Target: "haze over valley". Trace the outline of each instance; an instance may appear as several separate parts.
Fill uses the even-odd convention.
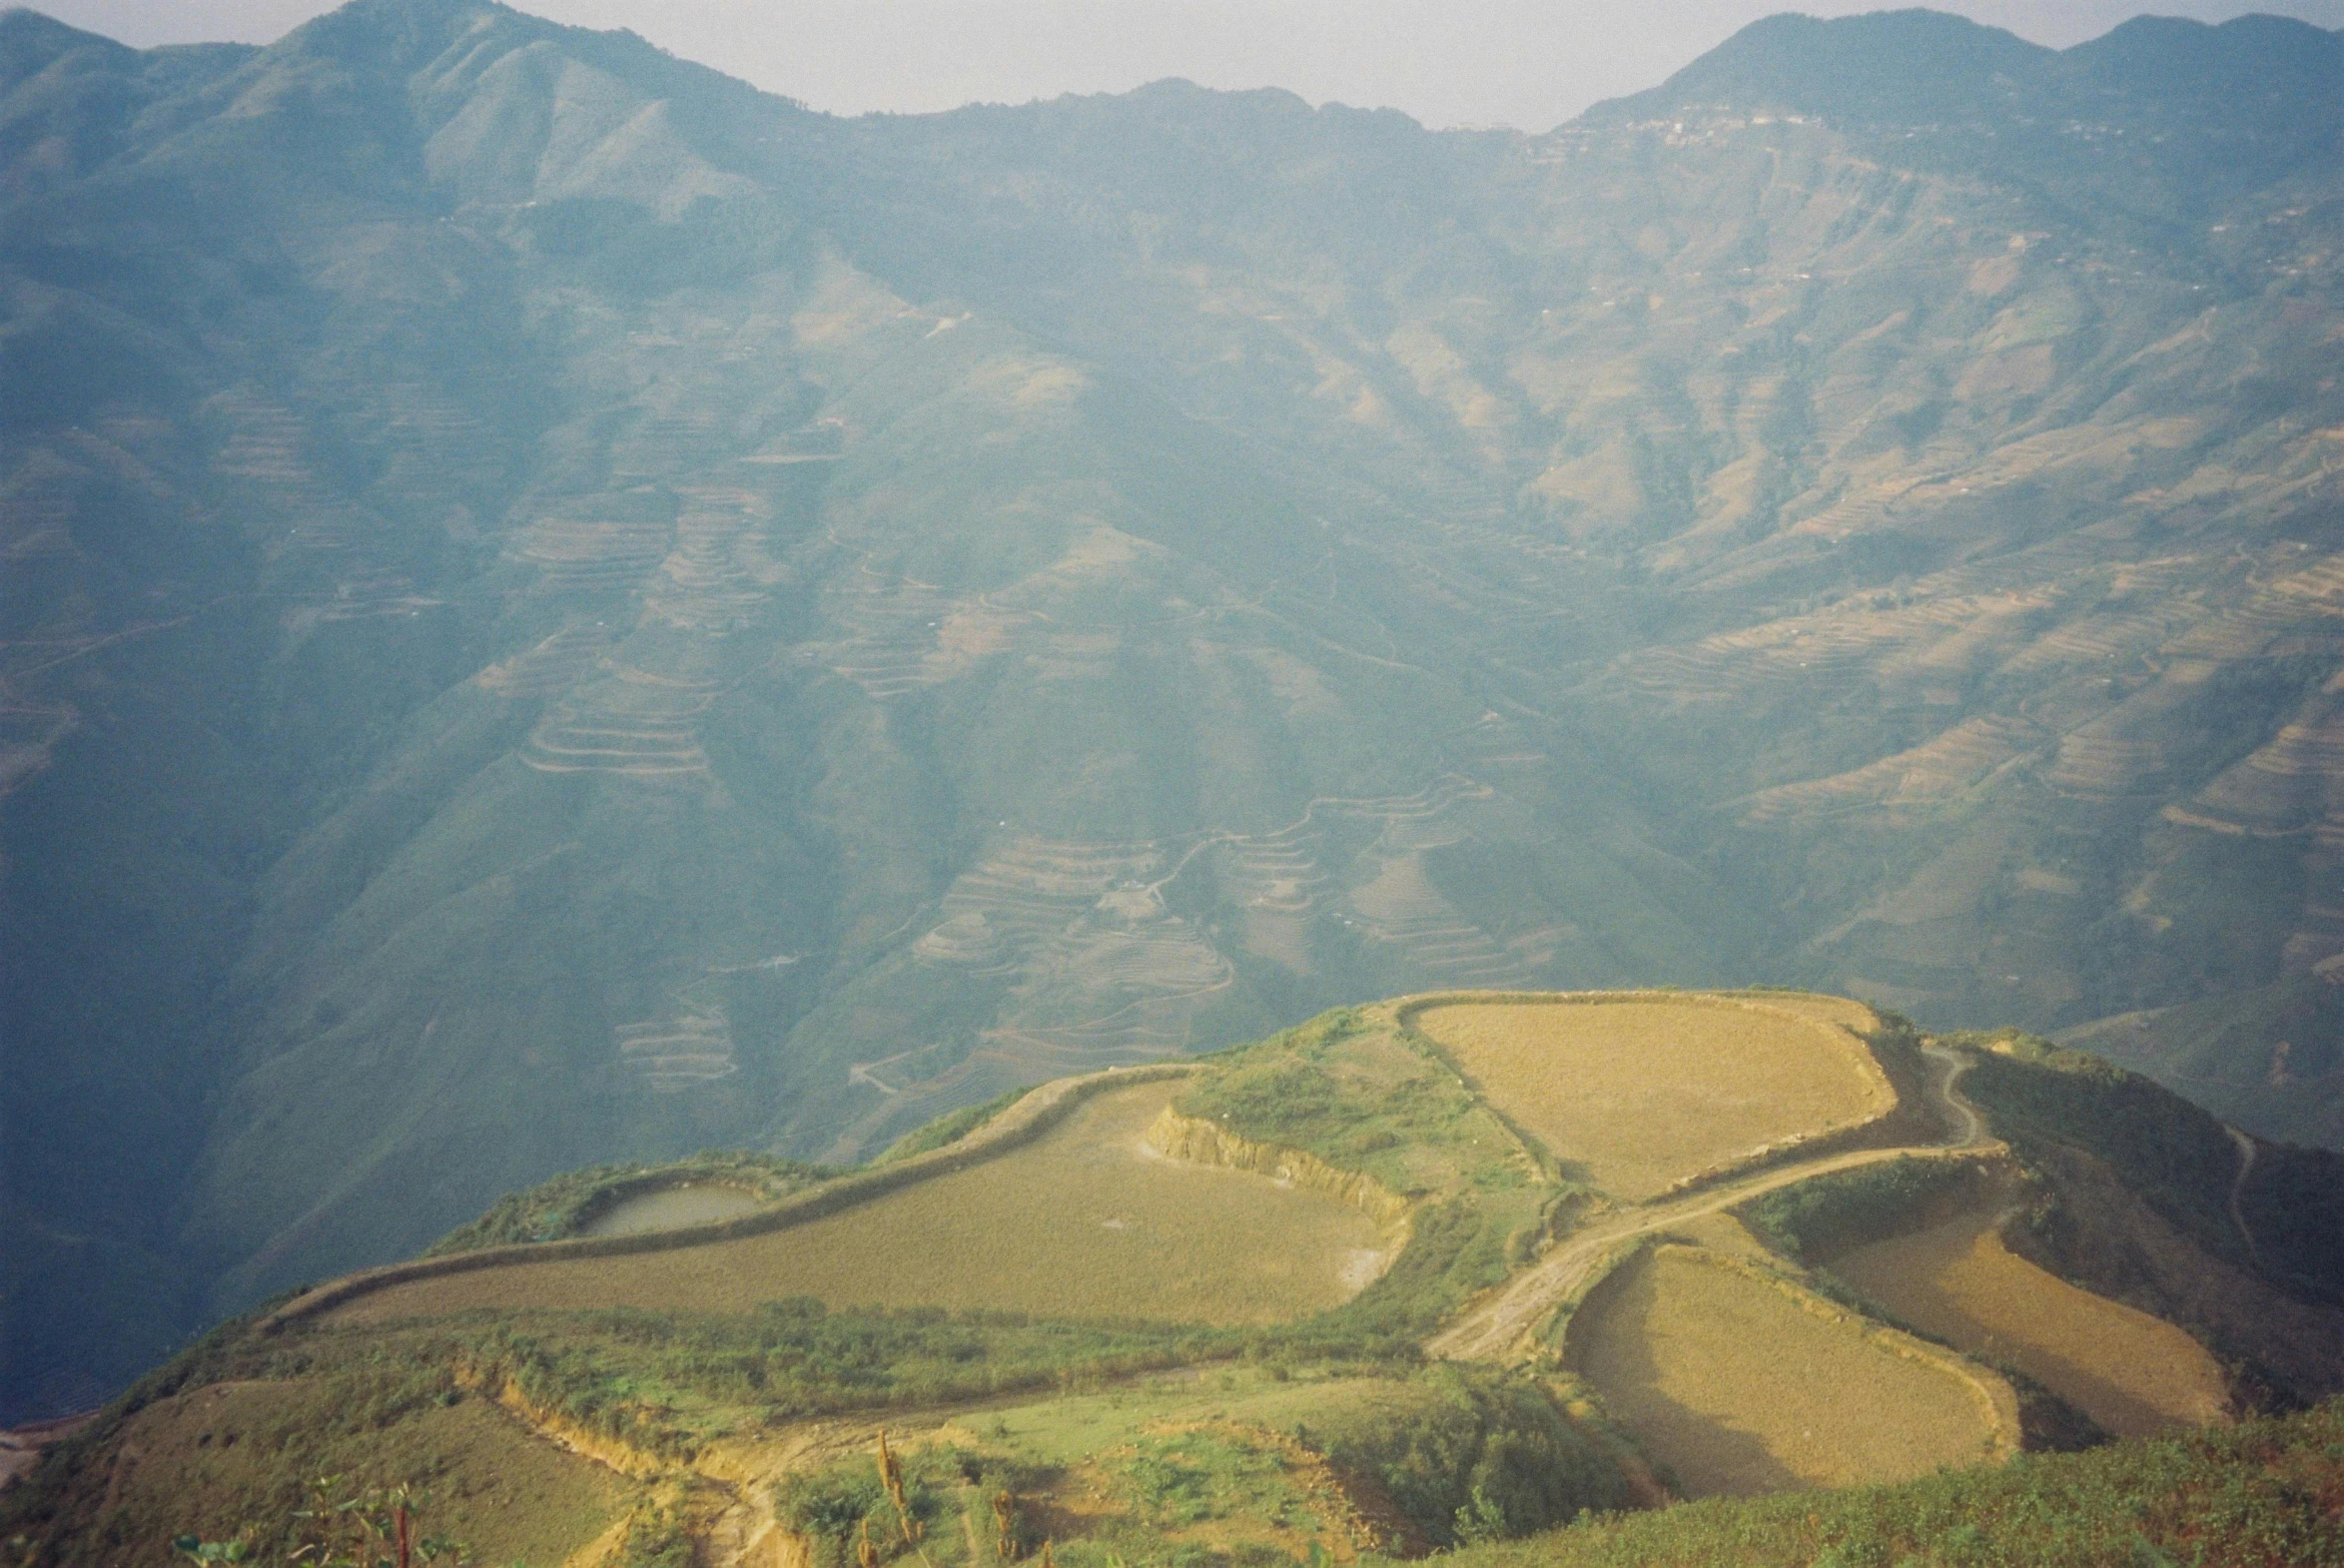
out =
[[[1930,12],[1761,22],[1663,84],[1534,137],[1186,85],[924,116],[827,117],[647,46],[467,0],[358,0],[271,45],[131,50],[20,9],[0,16],[0,1065],[7,1324],[0,1410],[23,1419],[87,1407],[218,1318],[308,1282],[416,1253],[508,1192],[578,1168],[725,1148],[848,1167],[940,1116],[1036,1083],[1250,1043],[1332,1008],[1414,993],[1788,986],[1857,998],[1935,1031],[2018,1027],[2133,1066],[2259,1141],[2344,1150],[2344,36],[2290,20],[2137,21],[2064,52]]]

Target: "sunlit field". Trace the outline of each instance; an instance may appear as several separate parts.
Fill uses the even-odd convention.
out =
[[[1571,1359],[1650,1455],[1672,1467],[1688,1496],[1751,1495],[1774,1490],[1896,1480],[1989,1457],[2000,1436],[1984,1390],[1942,1365],[1893,1352],[1849,1318],[1834,1322],[1781,1289],[1687,1247],[1664,1245],[1600,1291],[1571,1327]]]
[[[1451,1055],[1490,1103],[1562,1161],[1582,1164],[1595,1183],[1620,1197],[1640,1200],[1684,1178],[1793,1136],[1811,1136],[1877,1118],[1893,1108],[1894,1093],[1861,1041],[1837,1024],[1767,1003],[1724,998],[1639,995],[1434,1005],[1414,1015],[1416,1026]]]
[[[744,1312],[761,1301],[811,1294],[834,1306],[873,1304],[1003,1308],[1078,1317],[1138,1317],[1223,1324],[1272,1321],[1341,1303],[1371,1279],[1386,1239],[1368,1216],[1332,1197],[1258,1176],[1169,1161],[1144,1147],[1143,1133],[1182,1085],[1161,1082],[1099,1095],[1037,1141],[975,1167],[890,1192],[841,1212],[779,1231],[676,1250],[520,1264],[403,1283],[357,1299],[334,1313],[337,1321],[365,1321],[490,1306],[623,1306]]]
[[[1914,1327],[2027,1373],[2119,1436],[2139,1436],[2221,1420],[2225,1410],[2225,1377],[2209,1351],[2171,1323],[2069,1284],[2008,1250],[1997,1236],[1991,1212],[1972,1212],[1917,1232],[1856,1249],[1832,1261],[1834,1271]]]

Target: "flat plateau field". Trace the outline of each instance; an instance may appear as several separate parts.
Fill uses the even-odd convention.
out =
[[[2067,1283],[2004,1247],[1990,1212],[1971,1212],[1932,1227],[1853,1250],[1830,1263],[1835,1272],[1906,1321],[1964,1350],[2024,1371],[2119,1436],[2144,1436],[2226,1420],[2226,1380],[2220,1366],[2202,1345],[2171,1323]]]
[[[1688,1496],[1750,1495],[1777,1490],[1899,1480],[1988,1457],[1999,1435],[1985,1391],[1947,1365],[1892,1352],[1872,1333],[1821,1315],[1787,1292],[1694,1248],[1668,1244],[1627,1265],[1625,1273],[1604,1285],[1570,1328],[1570,1358],[1649,1455],[1671,1466]]]
[[[1817,1135],[1882,1117],[1894,1107],[1894,1093],[1861,1039],[1802,997],[1781,1005],[1739,998],[1625,994],[1536,1000],[1461,1001],[1427,1006],[1413,1016],[1416,1027],[1449,1054],[1488,1102],[1560,1160],[1583,1166],[1596,1185],[1626,1200],[1646,1199],[1679,1180],[1791,1137]]]
[[[822,1218],[764,1234],[662,1251],[514,1264],[400,1283],[357,1298],[330,1314],[339,1323],[374,1321],[486,1307],[638,1307],[725,1312],[749,1310],[760,1302],[810,1294],[835,1307],[876,1304],[1004,1308],[1069,1317],[1178,1320],[1222,1324],[1273,1321],[1340,1304],[1374,1276],[1389,1240],[1366,1214],[1330,1196],[1259,1176],[1169,1160],[1144,1147],[1143,1133],[1183,1085],[1160,1082],[1096,1095],[1036,1141],[970,1168],[904,1187]]]

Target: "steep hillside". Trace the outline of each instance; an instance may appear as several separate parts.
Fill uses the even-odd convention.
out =
[[[2331,1220],[2287,1230],[2273,1215],[2333,1215],[2344,1200],[2344,1161],[2283,1145],[2258,1151],[2282,1176],[2244,1182],[2197,1146],[2229,1148],[2219,1123],[2142,1079],[2020,1039],[1934,1041],[1855,1002],[1796,993],[1442,993],[1346,1010],[1212,1057],[1068,1078],[933,1129],[895,1157],[829,1175],[752,1159],[582,1173],[510,1198],[424,1256],[328,1281],[219,1329],[60,1443],[0,1503],[13,1556],[61,1565],[158,1559],[185,1536],[288,1562],[329,1527],[358,1533],[404,1497],[433,1537],[463,1539],[474,1558],[607,1567],[871,1562],[1215,1568],[1360,1561],[1510,1541],[1559,1561],[1813,1560],[1826,1549],[2084,1564],[2197,1549],[2218,1562],[2328,1563],[2339,1517],[2335,1395],[2344,1367]],[[1750,1083],[1787,1077],[1841,1084],[1849,1100],[1767,1101]],[[1664,1186],[1609,1153],[1623,1131],[1679,1170]],[[1614,1105],[1597,1126],[1570,1120],[1590,1093]],[[1771,1108],[1771,1126],[1721,1113],[1739,1099]],[[1723,1501],[1801,1491],[1796,1510]]]
[[[0,487],[4,809],[7,1410],[85,1404],[212,1315],[308,1278],[412,1252],[504,1191],[571,1168],[735,1144],[844,1165],[945,1111],[1050,1077],[1242,1040],[1351,996],[1448,986],[1829,983],[1944,1025],[2011,1021],[2042,1031],[2185,1005],[2237,1023],[2213,1079],[2269,1059],[2264,997],[2336,970],[2333,696],[2341,620],[2335,35],[2289,23],[2139,24],[2057,56],[1943,17],[1765,23],[1665,87],[1539,137],[1426,132],[1403,117],[1165,83],[1128,95],[855,122],[822,117],[646,47],[466,0],[360,0],[265,49],[126,50],[18,10],[0,18]],[[2331,1137],[2340,1073],[2321,1041],[2292,1039],[2290,1107],[2220,1102],[2262,1132]]]

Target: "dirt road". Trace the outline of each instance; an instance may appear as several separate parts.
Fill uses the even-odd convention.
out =
[[[2257,1158],[2258,1146],[2252,1137],[2237,1129],[2225,1127],[2239,1154],[2239,1165],[2228,1195],[2228,1212],[2252,1260],[2259,1266],[2259,1248],[2244,1216],[2241,1200]]]
[[[1997,1149],[1977,1111],[1959,1095],[1955,1085],[1970,1064],[1955,1052],[1938,1047],[1923,1048],[1932,1065],[1926,1092],[1951,1134],[1946,1142],[1933,1145],[1853,1151],[1769,1169],[1685,1195],[1661,1198],[1604,1216],[1553,1244],[1537,1262],[1427,1343],[1428,1353],[1444,1359],[1513,1360],[1526,1358],[1534,1348],[1532,1337],[1555,1309],[1575,1294],[1608,1255],[1639,1237],[1821,1176],[1911,1156],[1939,1157]]]

